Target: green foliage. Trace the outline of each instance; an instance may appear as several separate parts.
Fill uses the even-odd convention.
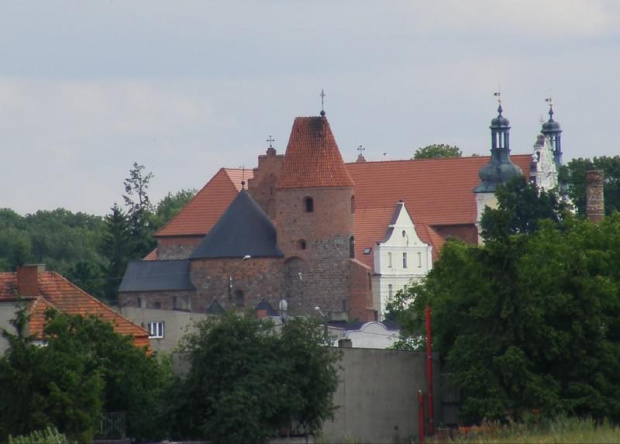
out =
[[[409,296],[414,303],[400,315],[407,321],[405,328],[418,332],[426,303],[432,307],[435,348],[446,357],[455,384],[461,388],[464,399],[461,416],[474,421],[484,418],[502,418],[509,409],[518,417],[530,409],[541,409],[547,415],[561,412],[620,420],[620,215],[616,214],[599,224],[568,218],[559,227],[550,222],[541,222],[537,231],[529,235],[513,235],[490,240],[482,248],[451,240],[444,246],[440,259],[422,284],[412,287]]]
[[[279,428],[287,426],[297,420],[312,432],[317,431],[324,420],[333,416],[332,395],[337,386],[336,365],[339,354],[325,346],[320,323],[303,319],[289,320],[278,333],[273,324],[248,315],[230,313],[221,318],[209,319],[198,324],[196,332],[185,337],[182,350],[188,354],[191,366],[188,375],[170,390],[169,409],[166,415],[173,425],[172,435],[178,437],[207,439],[214,443],[243,442],[263,442]]]
[[[18,315],[14,323],[19,335],[12,335],[3,330],[3,336],[8,340],[10,347],[0,361],[0,439],[5,440],[9,434],[23,434],[53,426],[57,427],[71,438],[84,443],[92,441],[97,426],[102,405],[103,379],[99,369],[92,364],[92,360],[82,347],[77,347],[73,344],[66,345],[52,337],[44,347],[34,345],[29,337],[23,335],[27,318],[26,309],[18,311]]]
[[[41,431],[35,431],[27,435],[14,437],[9,436],[8,440],[8,444],[71,444],[65,435],[58,432],[58,430],[54,427],[49,427]]]
[[[432,144],[427,146],[417,149],[414,155],[414,159],[446,158],[455,157],[462,157],[462,152],[458,146],[454,146],[443,144]]]
[[[106,260],[104,267],[104,272],[107,279],[104,285],[104,291],[105,297],[108,301],[112,302],[116,300],[117,292],[129,260],[131,256],[129,223],[125,214],[119,206],[115,204],[105,219],[105,231],[102,242],[100,246],[100,251],[102,255]]]
[[[496,194],[498,202],[497,209],[487,208],[482,217],[481,224],[482,237],[487,240],[500,238],[516,234],[531,234],[537,230],[541,220],[549,220],[558,224],[569,209],[555,191],[541,191],[534,185],[525,181],[524,177],[520,176],[497,188]]]
[[[153,212],[153,206],[147,193],[148,188],[153,175],[151,172],[144,172],[145,167],[134,162],[133,167],[130,171],[129,177],[125,179],[124,186],[126,194],[123,197],[127,211],[127,219],[130,236],[130,259],[136,259],[141,258],[150,252],[155,246],[155,241],[152,236],[154,229],[151,223],[151,216]]]
[[[158,419],[160,392],[170,375],[162,369],[155,357],[134,346],[130,337],[115,333],[111,324],[94,317],[71,316],[51,311],[47,313],[47,323],[45,329],[46,343],[44,347],[33,345],[30,338],[23,335],[27,311],[21,309],[15,323],[17,330],[23,334],[12,335],[4,333],[10,344],[9,350],[0,361],[0,438],[10,434],[22,434],[54,425],[72,439],[82,442],[91,442],[99,424],[99,419],[102,411],[127,411],[128,435],[137,438],[155,438],[161,436],[163,424]]]
[[[561,169],[561,180],[568,183],[568,194],[575,206],[579,215],[586,216],[586,170],[599,169],[604,171],[605,179],[604,186],[605,208],[605,214],[609,215],[614,211],[620,211],[620,156],[611,157],[603,156],[591,159],[587,159],[580,158],[571,160],[566,166]]]

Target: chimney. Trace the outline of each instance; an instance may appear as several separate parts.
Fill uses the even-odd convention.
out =
[[[35,296],[39,295],[38,282],[38,274],[45,272],[45,265],[41,264],[28,264],[22,266],[17,269],[17,290],[20,296]]]
[[[604,217],[604,195],[603,190],[604,178],[604,174],[603,170],[590,170],[586,172],[586,216],[593,222],[601,221]]]

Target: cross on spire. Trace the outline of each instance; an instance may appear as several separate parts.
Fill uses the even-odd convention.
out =
[[[321,91],[320,98],[321,96],[321,110],[320,114],[321,116],[325,116],[324,105],[324,99],[326,95],[324,92],[323,88]]]
[[[246,185],[245,178],[245,166],[243,165],[241,166],[242,170],[242,179],[241,183],[242,189],[243,191],[245,188],[245,183]]]
[[[270,134],[267,140],[266,140],[269,144],[269,148],[273,148],[272,143],[273,141],[274,143],[275,139],[274,140]]]
[[[362,145],[359,145],[358,149],[357,147],[357,151],[359,152],[359,155],[363,155],[363,151],[365,151],[365,149]]]

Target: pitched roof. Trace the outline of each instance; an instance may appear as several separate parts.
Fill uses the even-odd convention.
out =
[[[282,170],[277,186],[279,189],[294,188],[323,187],[353,187],[354,183],[343,161],[328,121],[325,117],[297,117],[294,122],[284,159]]]
[[[131,261],[129,262],[118,292],[150,291],[196,290],[190,279],[190,265],[189,260],[145,260],[141,261]]]
[[[155,234],[156,237],[177,236],[202,236],[212,228],[242,187],[242,180],[246,181],[252,177],[252,170],[221,168],[215,175],[194,197],[179,213]]]
[[[141,347],[148,346],[148,332],[120,315],[111,308],[78,287],[56,272],[44,271],[37,274],[39,295],[33,307],[35,314],[33,328],[42,329],[40,314],[44,312],[47,306],[52,306],[62,312],[72,315],[80,315],[85,316],[90,315],[99,316],[104,321],[111,323],[117,333],[134,336],[134,345]],[[17,286],[17,273],[0,273],[0,300],[7,300],[14,299]]]
[[[476,217],[476,201],[472,191],[479,182],[478,171],[489,162],[489,156],[480,157],[446,158],[375,162],[351,163],[345,164],[355,182],[356,210],[367,208],[383,208],[388,206],[393,210],[393,203],[403,199],[415,223],[424,223],[432,226],[441,225],[474,224]],[[532,155],[512,155],[513,162],[522,168],[527,179]]]
[[[365,248],[375,248],[376,243],[382,241],[386,235],[386,231],[389,225],[394,223],[395,209],[395,205],[390,207],[368,208],[357,208],[355,215],[355,252],[356,258],[367,266],[374,270],[374,251],[369,254],[364,254]],[[432,246],[433,259],[437,259],[440,250],[444,243],[444,239],[429,226],[423,223],[419,223],[414,220],[414,224],[416,232],[422,241]]]
[[[277,245],[277,235],[274,225],[258,204],[252,199],[247,191],[242,190],[237,195],[215,226],[208,233],[191,255],[190,259],[241,257],[248,255],[255,257],[282,257],[283,254]]]

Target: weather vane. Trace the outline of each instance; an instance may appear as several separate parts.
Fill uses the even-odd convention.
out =
[[[493,94],[496,98],[497,97],[498,102],[501,106],[502,101],[501,96],[501,90],[497,89],[499,90]]]
[[[326,95],[324,92],[323,88],[321,91],[320,98],[321,96],[321,110],[320,114],[321,116],[325,116],[324,105],[324,99]]]
[[[274,143],[275,139],[274,140],[270,134],[267,140],[266,140],[269,144],[269,148],[273,148],[272,143],[273,141]]]

